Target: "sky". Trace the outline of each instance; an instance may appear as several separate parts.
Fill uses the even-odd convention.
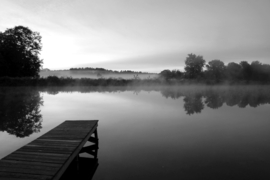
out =
[[[191,53],[198,55],[202,55],[207,62],[218,58],[225,63],[245,61],[251,62],[257,60],[261,62],[270,64],[270,0],[86,0],[0,0],[1,7],[0,16],[0,31],[3,32],[7,29],[20,25],[28,27],[33,31],[39,32],[42,37],[42,49],[40,56],[43,61],[43,68],[55,69],[68,69],[72,67],[100,67],[117,70],[131,70],[153,72],[159,72],[165,69],[184,69],[186,56]]]

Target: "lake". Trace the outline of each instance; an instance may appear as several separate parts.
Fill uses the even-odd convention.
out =
[[[209,179],[217,180],[228,179],[270,179],[270,86],[184,86],[180,87],[111,87],[105,88],[73,87],[59,88],[55,87],[45,88],[0,88],[0,159],[40,136],[56,126],[66,120],[99,120],[98,132],[99,136],[99,149],[98,153],[99,165],[93,179],[97,180],[118,179]]]

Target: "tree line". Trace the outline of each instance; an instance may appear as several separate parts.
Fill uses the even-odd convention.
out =
[[[242,61],[239,63],[231,62],[226,65],[222,61],[217,59],[209,61],[207,64],[203,57],[204,56],[197,55],[190,53],[185,61],[185,72],[181,72],[180,70],[164,70],[159,73],[160,77],[167,80],[174,79],[182,79],[204,81],[215,83],[218,83],[226,81],[235,82],[243,81],[248,83],[251,82],[260,82],[265,83],[270,82],[270,64],[264,64],[258,61],[254,61],[249,64],[247,61]]]
[[[71,68],[68,70],[73,71],[96,71],[102,73],[116,73],[131,74],[141,74],[146,72],[139,71],[125,70],[116,71],[118,70],[113,70],[102,68],[96,67],[98,68],[88,67],[80,67],[76,68]]]
[[[212,60],[207,63],[202,56],[193,54],[191,53],[186,57],[184,71],[176,70],[164,70],[158,74],[161,79],[165,79],[167,82],[173,79],[179,81],[183,80],[189,82],[193,82],[220,83],[228,81],[231,82],[244,82],[248,83],[251,82],[270,83],[270,64],[264,64],[258,61],[254,61],[250,63],[246,61],[242,61],[239,63],[231,62],[226,65],[220,60],[216,59]],[[29,28],[22,26],[16,26],[0,33],[0,77],[31,77],[38,78],[41,66],[42,66],[43,60],[39,58],[39,55],[42,47],[40,34],[29,29]],[[71,68],[70,71],[78,71],[93,70],[101,72],[126,73],[143,73],[129,70],[121,71],[114,71],[101,68],[93,68],[87,67],[85,68]]]

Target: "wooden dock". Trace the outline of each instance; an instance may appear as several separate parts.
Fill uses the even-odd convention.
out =
[[[61,124],[37,139],[33,141],[0,160],[0,180],[59,180],[70,164],[77,160],[80,153],[87,153],[93,155],[95,160],[97,159],[98,139],[97,132],[98,120],[77,120],[75,121],[66,121]],[[89,140],[92,144],[89,146],[83,147]]]

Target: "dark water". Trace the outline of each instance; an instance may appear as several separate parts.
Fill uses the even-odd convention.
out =
[[[38,137],[66,120],[98,119],[99,147],[98,157],[99,165],[93,179],[97,180],[114,179],[241,179],[270,179],[270,173],[270,86],[209,87],[195,86],[169,88],[165,87],[117,88],[66,88],[62,89],[56,88],[37,89],[33,88],[0,88],[0,159]]]

